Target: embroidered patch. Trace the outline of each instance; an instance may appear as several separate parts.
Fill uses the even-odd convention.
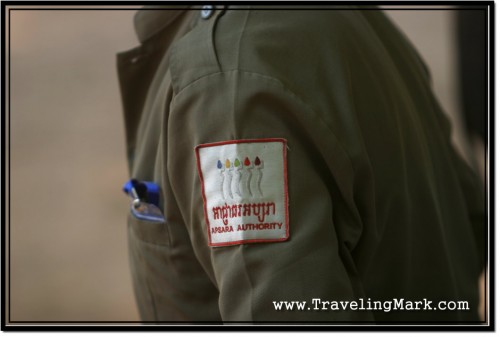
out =
[[[286,241],[289,237],[287,176],[286,157],[286,139],[257,139],[255,140],[239,140],[199,145],[195,149],[204,202],[205,219],[208,232],[209,246],[227,246],[248,243]]]

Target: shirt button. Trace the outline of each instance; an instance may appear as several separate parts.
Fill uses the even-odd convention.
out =
[[[204,5],[201,10],[201,18],[207,20],[205,19],[209,19],[212,16],[213,12],[213,6],[211,5]]]

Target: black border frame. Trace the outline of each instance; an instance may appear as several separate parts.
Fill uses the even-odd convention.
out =
[[[495,59],[495,11],[494,1],[459,1],[455,2],[439,1],[358,1],[354,5],[363,5],[365,10],[378,9],[374,6],[385,6],[383,10],[445,10],[478,9],[486,10],[486,23],[488,58],[486,65],[490,69],[487,73],[487,101],[489,108],[487,113],[486,128],[489,136],[485,145],[485,170],[486,184],[485,195],[489,212],[487,218],[488,234],[486,265],[490,267],[486,274],[487,295],[486,314],[485,324],[466,322],[451,323],[427,322],[401,322],[381,323],[349,322],[320,322],[316,323],[298,322],[268,322],[264,323],[238,322],[219,323],[203,322],[186,323],[182,322],[106,321],[7,321],[10,317],[10,204],[10,110],[11,105],[10,88],[10,10],[136,10],[136,8],[117,8],[117,6],[137,6],[166,4],[154,1],[129,1],[122,2],[102,1],[75,2],[61,1],[2,1],[1,8],[3,22],[2,47],[2,63],[4,67],[2,74],[2,130],[6,132],[2,144],[2,214],[2,228],[1,243],[5,253],[1,260],[2,276],[1,286],[2,290],[1,329],[5,331],[495,331],[495,251],[494,247],[495,235],[494,221],[495,147],[495,105],[494,89]],[[241,1],[237,5],[260,4],[267,9],[280,9],[283,3],[267,2],[253,2]],[[307,6],[312,5],[331,5],[331,2],[294,2],[293,5]],[[208,2],[192,1],[189,5],[202,6]],[[211,1],[210,4],[227,5],[231,2]],[[352,2],[339,1],[334,5],[353,5]],[[187,3],[174,1],[167,5],[178,5]],[[442,8],[456,5],[457,8]],[[53,5],[55,8],[42,8]],[[424,8],[431,5],[434,8]]]

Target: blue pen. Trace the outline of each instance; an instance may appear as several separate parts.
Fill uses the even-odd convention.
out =
[[[164,222],[164,217],[159,207],[159,201],[160,189],[158,185],[152,182],[139,181],[135,179],[131,179],[124,184],[123,191],[131,197],[131,212],[137,219],[156,222]]]

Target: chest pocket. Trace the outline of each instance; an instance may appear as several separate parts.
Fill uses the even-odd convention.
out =
[[[170,242],[168,232],[167,225],[165,221],[161,222],[156,221],[152,221],[140,219],[133,215],[132,212],[129,212],[128,221],[129,233],[141,241],[153,244],[168,246],[170,245]]]

